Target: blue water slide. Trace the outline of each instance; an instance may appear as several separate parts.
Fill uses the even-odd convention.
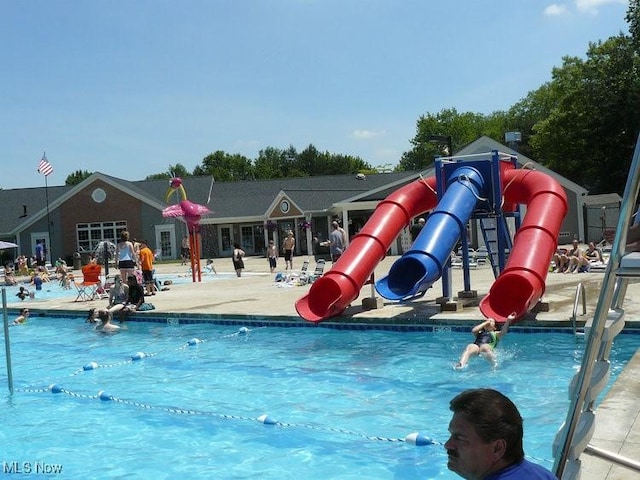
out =
[[[478,170],[468,165],[455,170],[449,177],[448,185],[439,203],[430,214],[423,228],[410,249],[393,264],[387,276],[376,282],[376,289],[382,297],[392,300],[403,300],[421,296],[441,277],[445,265],[454,247],[466,229],[466,224],[472,214],[484,188],[484,178]]]

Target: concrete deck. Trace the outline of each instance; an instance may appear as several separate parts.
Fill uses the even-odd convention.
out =
[[[245,260],[246,268],[241,278],[233,277],[199,283],[173,284],[170,289],[148,299],[157,307],[151,314],[169,314],[173,317],[181,316],[256,319],[306,323],[296,314],[294,302],[308,292],[309,286],[285,286],[275,283],[264,258],[250,257]],[[597,411],[597,427],[591,444],[633,459],[640,459],[640,353],[637,353],[621,375]],[[367,311],[362,308],[361,301],[372,294],[371,285],[364,286],[360,296],[342,317],[329,321],[344,323],[377,323],[398,325],[425,324],[473,324],[483,317],[473,305],[460,311],[441,312],[436,299],[442,296],[441,282],[437,282],[422,299],[412,303],[400,304],[385,301],[382,308]],[[581,282],[586,291],[587,315],[581,316],[581,306],[577,319],[581,324],[594,313],[603,277],[601,273],[562,274],[549,273],[544,301],[548,309],[522,320],[518,325],[569,326],[577,288]],[[10,308],[28,305],[32,311],[77,313],[87,311],[91,307],[106,306],[106,300],[74,302],[75,294],[69,298],[46,301],[37,300],[18,302],[8,299]],[[617,467],[598,459],[583,454],[582,480],[624,480],[640,479],[640,475],[621,467]],[[625,301],[627,328],[640,329],[640,283],[633,281],[629,285]],[[477,291],[478,299],[485,295],[494,280],[489,266],[471,270],[471,288]],[[187,268],[177,263],[157,265],[157,272],[165,276],[187,275]],[[386,275],[396,257],[390,257],[383,260],[375,270],[376,279]],[[233,274],[231,259],[219,259],[214,262],[218,273]],[[463,288],[463,271],[459,269],[452,272],[454,296]],[[296,268],[300,266],[305,257],[294,258]],[[316,263],[310,258],[311,270]],[[112,267],[110,274],[117,273]],[[329,262],[325,271],[331,267]]]

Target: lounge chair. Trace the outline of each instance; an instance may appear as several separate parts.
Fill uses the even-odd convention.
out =
[[[486,246],[481,246],[476,250],[475,255],[475,260],[478,266],[484,265],[488,265],[489,261],[489,255],[488,250]]]
[[[97,298],[101,298],[100,290],[104,291],[102,288],[102,282],[100,278],[101,272],[101,266],[94,263],[90,263],[82,267],[83,278],[82,282],[73,282],[78,292],[75,302],[93,300]]]
[[[309,262],[308,260],[304,260],[302,266],[300,270],[296,272],[290,272],[287,276],[286,274],[285,281],[288,282],[293,282],[297,281],[301,279],[301,277],[306,276],[308,272]]]
[[[314,270],[311,274],[307,274],[301,275],[300,279],[301,283],[312,283],[323,275],[326,262],[327,261],[323,259],[319,259],[316,264],[316,266]]]
[[[462,256],[460,256],[454,252],[452,252],[451,257],[451,268],[462,268],[464,265]],[[472,248],[469,251],[469,269],[477,269],[478,265],[475,259],[475,252]]]

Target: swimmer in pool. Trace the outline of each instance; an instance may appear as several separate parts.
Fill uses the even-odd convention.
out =
[[[118,304],[110,308],[90,309],[88,313],[87,323],[97,323],[94,330],[106,333],[114,333],[120,331],[121,327],[110,322],[113,320],[113,313],[120,311],[125,307],[121,304]]]
[[[464,368],[472,356],[482,355],[495,366],[497,362],[494,350],[497,345],[502,338],[508,331],[510,323],[516,318],[515,312],[509,315],[499,331],[496,330],[496,324],[495,319],[489,318],[483,322],[473,327],[472,332],[475,337],[474,343],[468,344],[455,367],[456,369],[460,369]]]
[[[26,323],[28,318],[29,318],[29,310],[28,308],[24,308],[20,310],[20,315],[13,321],[13,325],[20,325]]]
[[[22,300],[30,296],[30,292],[24,286],[20,286],[18,291],[15,296],[16,296]]]
[[[114,333],[120,331],[120,326],[112,324],[111,322],[113,318],[113,309],[99,309],[97,313],[97,317],[102,322],[95,326],[95,330],[105,333]],[[121,307],[118,310],[122,308],[121,305],[117,305],[117,307]]]

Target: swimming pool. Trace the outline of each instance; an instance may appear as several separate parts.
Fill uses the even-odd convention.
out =
[[[550,445],[568,409],[567,385],[579,365],[583,344],[567,333],[526,334],[512,330],[501,345],[498,369],[489,368],[484,360],[475,358],[463,372],[452,368],[470,336],[444,327],[432,332],[345,331],[320,328],[252,328],[244,334],[234,325],[128,323],[128,330],[115,335],[96,334],[83,320],[35,317],[27,325],[10,328],[15,394],[8,393],[4,363],[0,369],[0,388],[5,389],[0,412],[3,469],[49,469],[50,478],[292,478],[321,479],[458,478],[446,469],[446,456],[441,444],[418,447],[402,441],[411,432],[420,432],[442,443],[448,438],[449,400],[463,389],[484,386],[498,389],[514,400],[525,419],[525,450],[529,458],[550,467],[552,462]],[[637,348],[637,335],[620,335],[612,352],[612,381]],[[263,415],[279,423],[268,426],[258,420]]]
[[[76,288],[73,284],[68,288],[63,288],[58,280],[42,283],[42,290],[36,290],[34,286],[27,283],[21,283],[17,285],[3,287],[6,291],[7,301],[10,306],[16,308],[31,306],[35,308],[39,302],[55,299],[68,299],[70,302],[76,299],[78,293]],[[163,287],[165,281],[172,281],[171,285],[167,285],[168,289],[173,285],[179,285],[192,283],[192,278],[190,273],[182,273],[178,274],[160,274],[155,276]],[[205,273],[201,278],[203,283],[214,282],[237,277],[235,272],[221,272],[216,275]],[[24,287],[30,292],[34,294],[35,298],[27,298],[21,301],[16,295],[20,286]],[[117,273],[117,270],[112,270],[111,275]],[[247,276],[253,275],[248,272]]]

